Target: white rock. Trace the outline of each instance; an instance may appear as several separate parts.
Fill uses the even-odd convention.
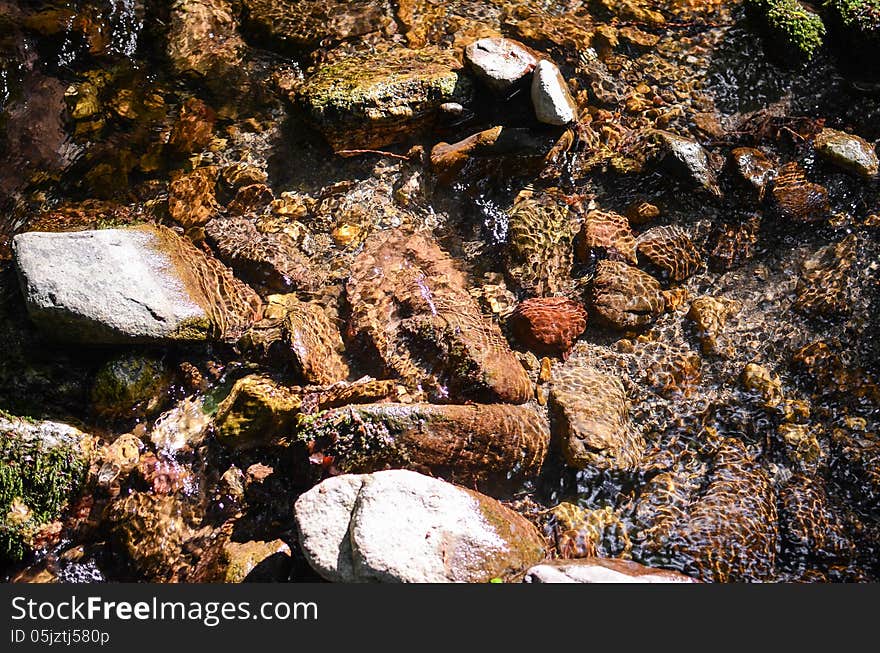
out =
[[[295,504],[295,518],[300,545],[309,564],[326,579],[335,582],[354,582],[358,580],[355,576],[349,532],[349,527],[353,510],[364,479],[364,475],[341,475],[324,481],[299,497]]]
[[[347,582],[487,582],[495,577],[508,578],[518,575],[544,557],[543,540],[533,525],[522,517],[493,499],[434,478],[403,470],[389,470],[366,475],[345,475],[326,480],[300,497],[295,505],[295,516],[301,544],[307,560],[318,573],[328,580]]]
[[[465,57],[477,76],[492,90],[501,93],[511,88],[514,84],[527,75],[536,67],[537,60],[528,50],[519,43],[510,39],[497,38],[483,38],[468,45],[465,50]]]
[[[547,564],[536,565],[528,570],[523,580],[527,583],[697,583],[698,581],[675,571],[651,568],[632,561],[617,559],[593,558],[584,558],[572,560],[557,560]]]
[[[569,91],[568,87],[557,66],[546,60],[542,60],[536,66],[533,75],[531,90],[531,97],[537,120],[547,124],[562,126],[577,120],[577,106]]]

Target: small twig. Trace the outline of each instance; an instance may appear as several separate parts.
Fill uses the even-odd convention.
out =
[[[369,149],[352,149],[350,150],[339,150],[334,153],[340,156],[348,157],[366,154],[373,154],[405,161],[410,161],[410,158],[407,156],[385,151]]]

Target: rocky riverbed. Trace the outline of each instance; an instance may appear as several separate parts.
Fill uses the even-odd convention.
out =
[[[860,582],[880,580],[880,376],[878,265],[880,249],[880,4],[875,0],[540,1],[51,0],[0,2],[0,575],[17,582],[317,582]]]

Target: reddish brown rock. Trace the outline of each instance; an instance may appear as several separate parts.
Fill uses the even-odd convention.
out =
[[[204,149],[211,141],[213,129],[216,119],[216,114],[211,108],[198,98],[192,97],[187,99],[181,107],[178,118],[169,137],[168,145],[175,152],[181,154],[189,154]]]
[[[753,256],[761,224],[761,216],[756,214],[742,222],[723,225],[715,231],[709,255],[709,266],[714,271],[727,271],[736,267]]]
[[[168,205],[171,218],[186,229],[202,226],[218,214],[219,207],[215,196],[216,190],[217,168],[213,166],[196,169],[191,173],[180,176],[170,183]]]
[[[568,357],[568,353],[575,341],[586,328],[587,313],[581,304],[563,297],[530,298],[519,304],[509,318],[509,325],[513,334],[525,347],[539,355],[551,355],[560,356],[564,359]]]
[[[232,216],[239,216],[266,206],[270,204],[274,199],[274,195],[271,189],[265,184],[259,183],[249,185],[239,188],[234,198],[227,207],[228,214]]]
[[[758,200],[763,199],[767,186],[772,180],[776,172],[776,166],[763,152],[754,148],[742,147],[733,149],[731,153],[733,164],[740,177],[756,192]]]
[[[587,213],[580,235],[578,254],[579,258],[584,261],[588,260],[590,251],[596,249],[605,253],[613,259],[628,261],[634,264],[637,263],[636,250],[636,240],[631,230],[627,218],[614,212],[594,210]]]
[[[549,445],[550,433],[544,418],[529,407],[504,405],[444,405],[383,403],[347,407],[331,410],[310,421],[299,437],[310,443],[310,450],[331,457],[336,468],[344,473],[362,473],[397,467],[439,476],[462,485],[487,487],[498,484],[517,483],[536,476],[540,470]]]
[[[206,225],[205,235],[221,259],[228,264],[240,275],[258,286],[271,291],[314,290],[320,287],[323,278],[318,270],[312,268],[308,261],[300,252],[292,238],[283,232],[262,234],[250,220],[240,217],[214,219]]]

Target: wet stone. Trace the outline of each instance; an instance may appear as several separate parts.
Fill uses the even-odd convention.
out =
[[[540,122],[551,125],[564,126],[576,120],[578,115],[578,109],[565,80],[557,67],[552,63],[546,60],[540,60],[534,69],[531,90],[531,96],[536,118]]]
[[[607,211],[593,210],[586,215],[578,242],[578,255],[581,261],[589,261],[589,254],[595,250],[604,254],[613,259],[627,261],[633,264],[637,264],[636,247],[636,239],[633,234],[627,218],[615,212]]]
[[[728,271],[742,264],[754,256],[756,246],[758,242],[761,219],[760,215],[754,215],[741,222],[720,225],[715,231],[712,237],[708,259],[710,269],[714,271]]]
[[[508,320],[509,327],[517,340],[530,350],[541,355],[547,354],[566,358],[575,341],[585,330],[587,322],[587,314],[582,305],[564,297],[530,298],[518,305]]]
[[[376,234],[368,240],[353,264],[346,288],[348,301],[352,308],[347,337],[352,351],[365,351],[379,365],[375,373],[400,379],[411,388],[419,387],[430,395],[446,401],[459,397],[482,401],[524,403],[532,397],[532,389],[527,376],[497,325],[481,312],[476,302],[468,293],[466,277],[453,260],[426,234],[392,230]]]
[[[295,93],[294,102],[303,109],[307,117],[318,127],[334,150],[381,147],[405,140],[432,127],[439,116],[442,104],[453,102],[468,105],[472,92],[472,83],[460,70],[460,64],[451,53],[427,49],[418,51],[396,48],[386,52],[350,55],[323,66]]]
[[[626,522],[610,507],[589,510],[568,502],[563,502],[551,509],[549,518],[545,526],[545,534],[549,531],[551,540],[555,541],[556,551],[560,558],[572,559],[592,557],[611,558],[626,557],[630,555],[632,544],[628,534]]]
[[[518,286],[531,295],[542,296],[557,294],[565,289],[570,282],[570,273],[573,260],[572,244],[576,227],[568,208],[551,195],[524,192],[519,195],[509,213],[508,273]]]
[[[251,289],[239,281],[221,264],[169,229],[157,226],[65,233],[23,233],[13,240],[22,285],[31,319],[39,326],[59,339],[81,341],[93,344],[116,343],[221,340],[236,340],[247,325],[259,318],[262,303]]]
[[[708,156],[704,148],[697,141],[670,132],[658,130],[654,132],[662,147],[663,155],[663,162],[670,170],[688,180],[697,186],[708,191],[713,195],[720,196],[715,173],[711,167]]]
[[[855,280],[852,268],[856,260],[858,241],[854,234],[835,244],[830,244],[821,248],[803,262],[800,278],[795,291],[796,295],[794,308],[815,316],[825,316],[844,315],[851,311]]]
[[[862,138],[845,132],[825,128],[814,138],[814,144],[818,153],[833,163],[864,178],[871,178],[876,177],[880,168],[880,162],[873,146]]]
[[[537,60],[530,50],[517,41],[503,38],[484,38],[469,44],[465,49],[465,59],[474,71],[476,76],[495,92],[503,93],[508,90],[521,79],[533,71],[537,64]]]
[[[258,287],[269,291],[314,290],[321,286],[323,280],[320,272],[312,267],[291,237],[284,233],[260,233],[252,221],[242,217],[230,217],[211,220],[206,226],[205,234],[209,242],[215,249],[219,258],[228,264],[241,276]]]
[[[735,169],[739,175],[757,194],[759,200],[763,198],[766,188],[776,174],[776,166],[762,151],[755,148],[741,147],[732,150],[731,155]]]
[[[634,429],[629,416],[629,403],[622,383],[619,378],[593,369],[583,362],[569,361],[564,367],[555,369],[549,403],[553,424],[554,436],[560,440],[563,454],[568,465],[578,469],[590,467],[602,470],[626,471],[635,469],[641,459],[644,443],[641,437]]]
[[[645,257],[653,266],[661,271],[664,278],[677,282],[682,281],[695,272],[703,263],[701,255],[686,232],[678,226],[662,226],[651,228],[639,235],[635,242],[638,253]]]
[[[298,437],[309,444],[310,451],[331,457],[337,470],[347,473],[361,473],[377,471],[388,467],[409,469],[442,477],[455,482],[478,487],[488,492],[519,483],[538,475],[549,445],[550,435],[545,419],[530,407],[498,404],[478,405],[380,403],[346,407],[331,410],[311,420]]]
[[[797,223],[821,221],[829,216],[829,199],[827,190],[823,186],[808,181],[802,168],[795,162],[791,162],[784,165],[780,170],[774,182],[772,193],[776,206],[783,218]]]
[[[660,284],[651,276],[633,267],[618,261],[604,260],[599,262],[593,283],[592,296],[592,305],[596,316],[615,328],[624,329],[637,329],[647,327],[665,309],[665,300],[661,292]]]

